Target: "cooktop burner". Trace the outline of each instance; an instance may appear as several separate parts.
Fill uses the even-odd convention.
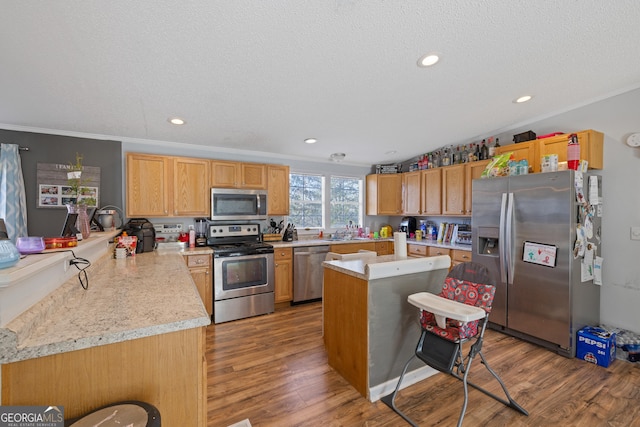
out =
[[[267,253],[273,253],[273,246],[262,242],[259,225],[255,224],[211,224],[208,232],[207,245],[214,251],[214,257],[227,256],[237,256]]]
[[[214,257],[227,256],[238,256],[271,253],[275,252],[272,245],[271,245],[260,242],[245,242],[245,243],[217,244],[209,245],[213,251]]]

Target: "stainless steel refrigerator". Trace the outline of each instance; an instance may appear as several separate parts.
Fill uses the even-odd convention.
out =
[[[489,319],[492,327],[544,346],[566,356],[575,357],[576,331],[586,325],[599,325],[600,287],[588,278],[593,272],[589,265],[590,259],[600,255],[601,236],[600,221],[602,205],[600,176],[595,177],[589,194],[589,174],[583,174],[583,191],[576,191],[574,170],[473,180],[472,186],[472,260],[488,266],[498,283],[492,311]],[[577,236],[583,237],[579,241],[576,245]]]

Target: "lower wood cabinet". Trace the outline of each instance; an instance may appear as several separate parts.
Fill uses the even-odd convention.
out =
[[[394,253],[394,242],[392,241],[375,241],[375,247],[374,245],[375,251],[378,255],[378,256],[395,254]]]
[[[357,243],[351,243],[331,245],[330,247],[330,251],[336,253],[343,254],[354,253],[360,250],[376,251],[376,242],[359,242]]]
[[[427,246],[423,245],[413,244],[407,244],[407,255],[410,257],[426,257],[427,255]]]
[[[199,293],[207,312],[211,316],[213,313],[213,287],[211,271],[211,254],[199,254],[197,255],[185,255],[184,257],[193,280]]]
[[[428,246],[427,252],[427,256],[440,256],[444,255],[451,256],[451,250],[449,249],[438,247],[432,246]]]
[[[453,249],[452,251],[451,249],[452,266],[454,266],[464,262],[468,262],[472,261],[472,252],[470,251],[461,250],[457,249]]]
[[[292,248],[276,248],[274,251],[275,275],[275,303],[292,301],[293,297],[293,263]]]

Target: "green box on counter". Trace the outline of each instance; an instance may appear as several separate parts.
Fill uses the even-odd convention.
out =
[[[603,367],[607,367],[615,360],[616,350],[616,334],[601,328],[597,327],[586,326],[577,332],[577,342],[576,357]]]

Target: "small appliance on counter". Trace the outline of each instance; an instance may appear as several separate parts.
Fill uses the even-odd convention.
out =
[[[126,232],[128,235],[137,237],[136,253],[150,252],[155,249],[155,229],[152,223],[143,218],[132,218],[123,228],[123,232]]]
[[[195,228],[196,236],[195,245],[198,247],[202,247],[207,246],[207,242],[208,222],[206,218],[195,218]]]
[[[116,211],[111,209],[100,209],[93,214],[98,216],[97,222],[101,228],[101,231],[107,230],[111,230],[115,229],[114,222],[114,216],[116,213]]]
[[[399,227],[399,231],[406,233],[407,238],[411,237],[411,233],[415,235],[416,227],[416,218],[414,217],[403,217],[400,223]]]

